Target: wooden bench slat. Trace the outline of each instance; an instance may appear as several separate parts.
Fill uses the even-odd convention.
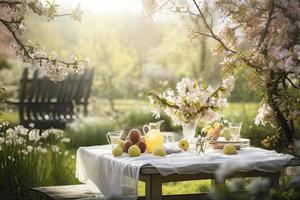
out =
[[[54,200],[68,200],[91,199],[95,199],[99,200],[103,199],[102,197],[97,195],[97,196],[88,189],[86,185],[82,184],[77,184],[79,185],[74,185],[54,186],[50,186],[33,188],[33,190],[36,190],[45,194],[50,198]]]
[[[92,82],[94,69],[86,69],[83,74],[69,74],[67,78],[60,82],[54,82],[45,77],[41,76],[40,70],[35,70],[31,78],[27,67],[23,72],[20,87],[19,100],[7,101],[7,104],[11,102],[19,107],[19,114],[20,124],[28,128],[30,123],[35,124],[35,128],[41,129],[56,128],[61,128],[63,129],[66,123],[73,120],[76,113],[75,108],[81,107],[80,111],[83,111],[84,115],[87,115],[87,108]],[[53,121],[57,120],[57,126]]]

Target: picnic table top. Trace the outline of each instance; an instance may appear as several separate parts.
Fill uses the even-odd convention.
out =
[[[149,164],[147,165],[145,165],[141,167],[141,172],[140,172],[142,175],[159,174],[159,171],[153,166]],[[300,159],[299,157],[295,157],[287,163],[285,167],[287,167],[300,166]]]

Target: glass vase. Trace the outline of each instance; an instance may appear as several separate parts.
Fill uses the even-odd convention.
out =
[[[182,125],[183,133],[184,138],[185,138],[191,143],[192,143],[195,135],[199,119],[198,117],[197,119],[192,121],[191,123]]]
[[[196,143],[196,154],[199,155],[203,155],[205,152],[207,148],[209,140],[208,139],[204,137],[200,137],[200,139],[199,137]]]

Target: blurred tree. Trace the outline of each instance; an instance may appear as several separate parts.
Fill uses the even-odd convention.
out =
[[[111,111],[116,115],[119,111],[116,109],[114,99],[120,97],[120,95],[123,83],[127,79],[135,79],[137,76],[139,66],[138,62],[139,62],[137,54],[135,49],[122,43],[122,39],[118,30],[111,28],[109,23],[101,23],[102,25],[83,28],[79,35],[79,40],[77,48],[79,54],[89,57],[91,61],[91,66],[95,66],[95,76],[97,77],[94,82],[93,92],[96,97],[102,97],[107,98]]]

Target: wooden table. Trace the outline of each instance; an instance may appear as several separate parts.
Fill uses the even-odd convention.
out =
[[[207,199],[209,199],[207,193],[195,194],[173,195],[162,195],[162,183],[169,182],[183,181],[194,180],[200,180],[211,179],[215,186],[219,184],[224,184],[224,182],[217,182],[216,178],[214,173],[208,173],[186,174],[173,174],[166,176],[161,176],[157,170],[157,169],[150,165],[146,165],[141,168],[140,175],[139,179],[145,183],[146,188],[145,193],[145,197],[139,197],[138,200],[160,200],[164,199],[181,200]],[[280,171],[275,173],[270,173],[253,170],[255,171],[243,172],[237,172],[225,178],[230,178],[253,177],[265,177],[270,178],[272,187],[277,188],[279,187],[279,183]],[[292,166],[300,166],[300,158],[293,158],[285,167]]]

